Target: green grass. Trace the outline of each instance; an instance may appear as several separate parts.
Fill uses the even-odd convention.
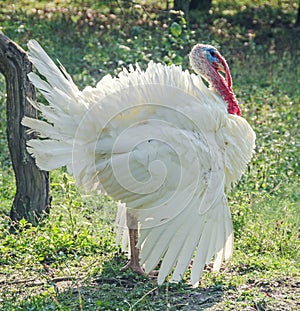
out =
[[[113,229],[116,206],[109,198],[84,192],[76,188],[72,178],[60,170],[51,173],[51,193],[53,197],[51,215],[36,228],[22,220],[19,233],[10,234],[9,212],[15,191],[14,178],[6,141],[5,106],[5,79],[0,76],[0,161],[0,310],[196,310],[296,310],[300,309],[299,274],[299,133],[297,126],[299,119],[299,31],[292,26],[296,16],[297,1],[219,1],[215,1],[210,15],[191,13],[191,26],[187,26],[182,16],[162,12],[157,4],[142,6],[118,6],[117,2],[111,0],[111,7],[98,5],[91,1],[22,1],[3,1],[0,5],[1,30],[25,49],[27,40],[36,38],[53,58],[59,58],[80,87],[95,83],[106,73],[114,74],[123,66],[137,62],[144,66],[150,60],[179,64],[188,69],[187,53],[195,42],[206,42],[220,47],[231,68],[236,95],[241,102],[242,113],[253,127],[257,135],[256,153],[247,173],[229,196],[235,231],[235,247],[232,262],[218,274],[205,271],[199,289],[193,289],[187,284],[188,276],[179,284],[165,284],[159,288],[152,280],[119,270],[126,262],[126,257],[115,245]]]

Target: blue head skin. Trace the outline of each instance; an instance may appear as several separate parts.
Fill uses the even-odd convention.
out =
[[[218,51],[214,48],[212,47],[210,48],[204,48],[204,49],[206,52],[207,61],[213,66],[218,66],[222,64],[221,60],[220,59],[220,55]],[[224,71],[224,68],[223,69]]]

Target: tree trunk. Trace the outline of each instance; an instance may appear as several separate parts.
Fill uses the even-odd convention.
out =
[[[27,56],[26,52],[2,33],[0,31],[0,72],[5,76],[7,92],[7,106],[6,110],[7,116],[7,136],[9,149],[16,180],[16,193],[10,215],[12,220],[17,221],[23,218],[33,224],[37,224],[40,218],[49,212],[51,199],[49,196],[49,173],[38,169],[32,157],[27,153],[26,146],[26,141],[30,138],[26,133],[26,129],[21,125],[21,121],[24,115],[36,117],[36,111],[28,102],[26,97],[35,99],[35,92],[34,88],[27,78],[27,74],[32,70],[32,66]]]
[[[212,0],[192,0],[190,1],[189,10],[199,10],[204,12],[208,12],[210,9],[212,5]]]
[[[189,12],[189,8],[190,0],[174,0],[174,10],[179,10],[183,11],[185,15],[185,18],[188,22]]]
[[[299,0],[298,9],[297,17],[296,20],[295,25],[296,27],[300,27],[300,0]]]
[[[174,0],[174,9],[183,11],[185,15],[185,18],[188,22],[189,18],[189,11],[192,10],[198,10],[204,12],[208,12],[210,9],[212,4],[212,0]]]

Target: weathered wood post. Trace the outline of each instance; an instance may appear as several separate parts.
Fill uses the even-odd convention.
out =
[[[24,115],[35,117],[36,113],[35,109],[28,103],[27,98],[35,99],[35,92],[34,88],[27,78],[27,74],[33,69],[25,51],[1,32],[0,33],[0,72],[5,76],[7,92],[7,104],[6,108],[7,118],[7,136],[9,149],[16,180],[16,193],[10,214],[12,220],[17,221],[23,218],[33,224],[37,224],[40,218],[49,212],[50,207],[49,186],[49,172],[41,171],[36,166],[34,161],[27,152],[26,147],[26,140],[29,138],[25,128],[21,125],[21,121]]]

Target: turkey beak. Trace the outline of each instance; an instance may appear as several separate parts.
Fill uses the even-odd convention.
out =
[[[223,60],[221,55],[219,54],[217,55],[218,61],[214,62],[214,66],[216,70],[221,72],[226,73],[226,69],[225,69]]]

